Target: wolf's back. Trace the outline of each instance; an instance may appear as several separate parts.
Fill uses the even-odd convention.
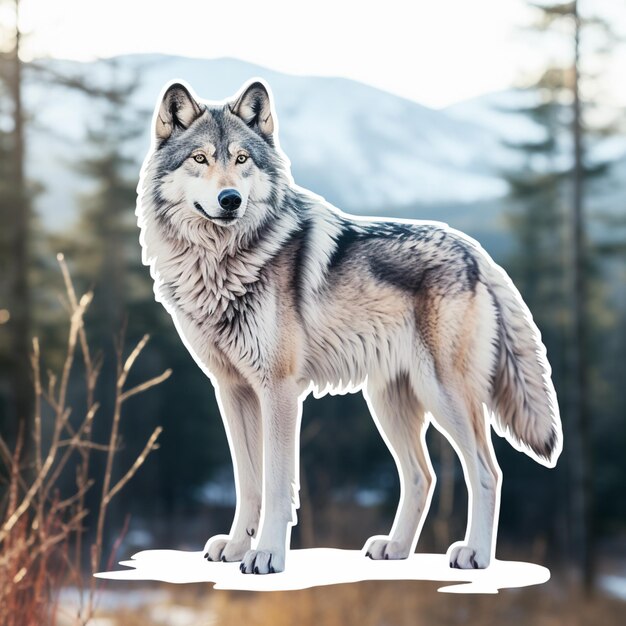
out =
[[[498,312],[498,354],[493,386],[491,408],[495,417],[497,430],[519,449],[527,453],[531,450],[539,462],[549,466],[554,466],[561,450],[562,431],[556,394],[551,378],[551,370],[540,333],[518,291],[506,273],[487,257],[483,257],[480,263],[482,272]]]

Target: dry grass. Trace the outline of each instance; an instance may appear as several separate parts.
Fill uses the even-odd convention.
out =
[[[218,623],[226,625],[234,624],[286,626],[293,624],[300,626],[357,624],[361,626],[415,626],[439,624],[479,624],[483,626],[498,626],[502,624],[531,624],[535,626],[604,624],[608,626],[622,623],[624,603],[603,598],[588,601],[571,589],[561,589],[554,583],[541,587],[518,590],[503,590],[497,595],[460,595],[436,593],[439,584],[420,582],[373,582],[368,582],[291,592],[260,594],[236,594],[224,592],[216,593],[214,607]]]
[[[586,626],[593,624],[612,626],[623,624],[624,602],[599,594],[588,600],[577,586],[564,583],[562,578],[556,578],[544,585],[514,590],[502,590],[498,595],[462,595],[438,593],[439,583],[422,581],[373,581],[316,588],[298,591],[262,593],[213,590],[210,585],[152,585],[125,583],[114,584],[108,589],[117,595],[117,609],[97,613],[110,626],[248,626],[438,626],[468,624],[495,626],[506,624],[542,626]]]
[[[121,337],[117,343],[117,376],[112,424],[108,441],[100,444],[92,440],[93,424],[98,412],[95,391],[101,365],[100,357],[92,358],[84,323],[84,315],[92,300],[92,292],[77,297],[63,255],[58,257],[66,288],[66,306],[70,321],[65,359],[59,373],[48,372],[45,386],[42,378],[39,342],[34,338],[31,358],[34,384],[35,408],[32,453],[24,453],[25,432],[21,432],[13,452],[0,437],[0,459],[8,476],[0,511],[0,616],[3,626],[54,626],[57,622],[57,598],[62,586],[72,585],[80,591],[81,602],[72,617],[73,624],[86,624],[94,613],[98,589],[96,578],[90,577],[88,589],[84,589],[81,561],[84,528],[83,521],[88,513],[85,506],[85,494],[94,484],[90,469],[90,456],[95,451],[106,454],[106,467],[98,510],[94,512],[97,520],[96,538],[90,550],[92,572],[101,568],[104,524],[110,502],[133,476],[156,445],[161,428],[155,429],[141,453],[119,481],[112,483],[114,459],[119,446],[118,434],[123,404],[127,399],[160,383],[170,375],[170,371],[129,389],[125,388],[129,372],[148,340],[146,335],[124,360]],[[82,357],[86,395],[86,407],[79,424],[70,422],[71,409],[67,404],[68,386],[79,345]],[[72,492],[61,495],[59,485],[64,471],[76,467],[76,479]],[[44,442],[43,432],[52,431],[48,442]]]

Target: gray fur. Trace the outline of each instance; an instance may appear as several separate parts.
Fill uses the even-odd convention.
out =
[[[230,535],[211,539],[207,544],[207,559],[241,560],[242,572],[264,573],[282,570],[297,501],[298,434],[304,396],[363,391],[377,424],[399,467],[403,495],[390,536],[373,538],[363,550],[373,558],[405,558],[413,550],[431,500],[434,474],[425,449],[424,434],[429,421],[445,433],[461,458],[470,494],[470,513],[465,541],[450,547],[450,564],[459,567],[485,567],[493,556],[499,503],[500,475],[489,439],[489,422],[483,407],[494,413],[498,432],[543,464],[553,465],[561,448],[558,409],[543,346],[530,314],[510,281],[475,241],[441,223],[400,220],[372,220],[346,215],[294,183],[277,139],[276,118],[267,87],[256,81],[227,103],[200,103],[186,87],[173,85],[166,89],[155,111],[155,139],[142,171],[138,212],[144,262],[151,267],[157,297],[171,314],[184,343],[216,386],[235,465],[238,505]],[[236,188],[244,200],[234,216],[221,209],[215,198],[223,188]],[[174,122],[178,111],[185,121]]]

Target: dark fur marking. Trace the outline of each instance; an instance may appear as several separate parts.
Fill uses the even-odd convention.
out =
[[[342,228],[340,233],[336,240],[336,245],[328,263],[328,269],[334,269],[344,260],[353,245],[368,238],[372,238],[378,236],[373,232],[362,231],[356,228],[351,224],[344,220],[342,223]]]
[[[550,433],[549,437],[545,444],[543,452],[539,454],[548,460],[550,459],[554,450],[556,446],[557,438],[557,434],[553,427]]]
[[[480,275],[477,261],[470,246],[441,227],[429,225],[420,226],[398,223],[383,223],[374,230],[374,223],[367,227],[368,238],[403,242],[403,252],[383,248],[378,252],[370,255],[370,269],[375,278],[404,290],[415,293],[426,287],[444,286],[451,294],[451,289],[475,291]],[[423,247],[428,244],[434,246],[442,257],[440,262],[430,260],[430,254],[424,254]],[[403,254],[402,263],[398,263],[398,254]]]
[[[310,245],[309,236],[312,226],[310,218],[306,215],[301,222],[301,227],[298,233],[299,244],[295,256],[292,278],[295,297],[296,305],[299,310],[298,303],[301,301],[304,282],[303,267],[308,247]]]
[[[371,260],[369,266],[372,273],[377,279],[406,291],[414,293],[418,292],[425,286],[428,281],[428,277],[442,266],[435,266],[428,268],[422,268],[421,271],[415,271],[414,267],[399,266],[395,263],[384,260]],[[415,264],[418,267],[422,267],[418,260]]]

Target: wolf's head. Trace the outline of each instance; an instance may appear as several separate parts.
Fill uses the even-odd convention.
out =
[[[187,86],[175,82],[165,89],[155,111],[153,149],[147,160],[144,176],[144,193],[150,196],[150,208],[143,207],[142,211],[153,210],[157,218],[179,234],[194,239],[206,232],[224,236],[227,231],[244,232],[261,224],[276,201],[282,183],[286,181],[286,163],[276,144],[275,131],[275,117],[268,89],[261,81],[247,84],[233,100],[220,103],[209,103],[198,100]]]

